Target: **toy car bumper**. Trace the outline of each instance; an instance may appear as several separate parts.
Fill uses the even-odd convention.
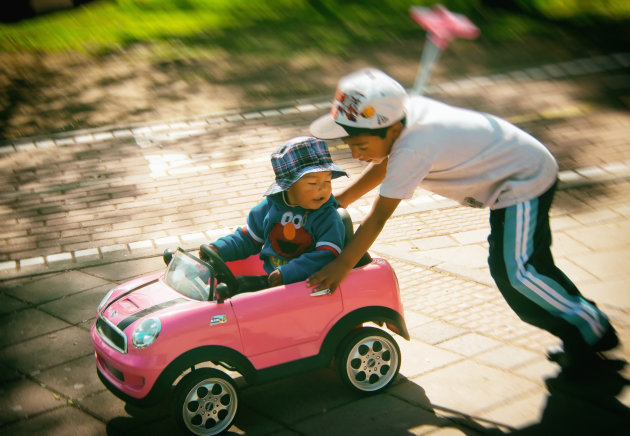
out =
[[[95,353],[97,372],[104,384],[119,398],[136,403],[145,401],[149,396],[157,378],[161,372],[162,368],[153,368],[150,361],[139,356],[133,356],[122,354],[105,343],[100,337],[93,326],[91,330],[91,337]]]

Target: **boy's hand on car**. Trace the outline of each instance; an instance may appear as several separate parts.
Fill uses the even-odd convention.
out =
[[[318,291],[326,289],[330,289],[330,293],[334,292],[339,285],[350,271],[350,269],[345,267],[342,263],[336,261],[332,261],[320,270],[309,277],[306,282],[308,287],[315,287],[314,291]]]
[[[268,277],[269,285],[272,287],[278,286],[283,284],[283,280],[281,272],[279,269],[275,269]]]

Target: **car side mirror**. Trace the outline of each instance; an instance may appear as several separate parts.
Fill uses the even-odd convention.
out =
[[[224,302],[225,296],[229,295],[229,287],[224,283],[218,283],[215,289],[215,294],[217,301],[217,303],[221,304]]]
[[[163,253],[163,259],[166,265],[168,266],[170,263],[173,257],[173,254],[169,248],[166,248]]]

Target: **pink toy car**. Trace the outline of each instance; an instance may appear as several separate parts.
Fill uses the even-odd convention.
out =
[[[355,390],[367,393],[379,392],[395,379],[401,364],[400,350],[394,339],[383,329],[362,324],[372,322],[385,327],[409,340],[395,272],[385,259],[370,257],[367,253],[334,293],[323,292],[313,293],[303,282],[238,294],[239,276],[264,274],[261,260],[256,256],[226,264],[204,245],[200,249],[211,259],[207,263],[180,249],[173,255],[165,252],[166,271],[137,278],[116,287],[105,296],[98,307],[97,319],[91,330],[98,375],[109,390],[126,402],[146,407],[168,397],[173,398],[172,414],[184,430],[197,435],[216,435],[230,428],[238,407],[237,385],[231,376],[238,372],[248,384],[259,383],[334,364],[342,380]],[[347,237],[352,236],[352,225],[346,216]]]

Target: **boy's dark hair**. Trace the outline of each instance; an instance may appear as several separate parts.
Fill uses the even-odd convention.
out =
[[[385,138],[388,130],[392,125],[378,129],[360,128],[348,127],[350,126],[341,125],[348,134],[347,137],[351,137],[358,136],[365,134],[373,136],[377,136],[381,138]],[[406,117],[404,117],[400,120],[396,122],[402,122],[404,128],[406,124]]]

